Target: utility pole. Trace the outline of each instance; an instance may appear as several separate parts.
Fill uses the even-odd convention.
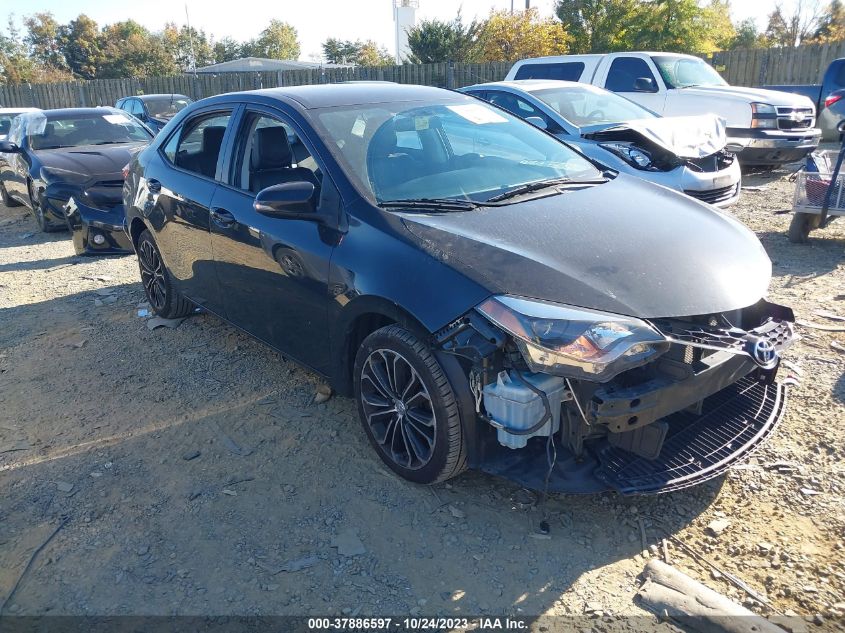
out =
[[[185,9],[190,48],[191,62],[190,67],[196,76],[196,59],[194,50],[192,33],[191,29],[187,1],[185,4]]]

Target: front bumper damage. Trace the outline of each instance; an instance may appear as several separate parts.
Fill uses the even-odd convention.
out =
[[[77,255],[95,255],[128,254],[133,252],[132,245],[127,233],[124,229],[125,218],[124,207],[120,204],[105,208],[99,208],[87,205],[71,196],[64,209],[64,215],[72,235],[73,246]]]
[[[438,334],[443,351],[455,354],[472,364],[470,372],[479,420],[472,466],[496,476],[504,476],[529,489],[566,493],[592,493],[613,490],[625,495],[663,493],[698,484],[722,474],[744,459],[770,436],[785,415],[786,388],[776,380],[780,354],[794,339],[792,311],[762,300],[737,314],[651,321],[671,345],[668,351],[650,364],[625,372],[604,384],[562,379],[566,386],[563,394],[549,392],[547,399],[560,408],[554,420],[537,433],[516,443],[503,439],[502,428],[487,409],[482,383],[509,371],[507,351],[497,357],[499,348],[486,323],[472,316]]]

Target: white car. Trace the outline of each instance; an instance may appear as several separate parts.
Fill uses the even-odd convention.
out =
[[[19,108],[0,108],[0,141],[5,140],[11,127],[12,120],[19,114],[25,112],[38,111],[40,108],[23,107]]]
[[[695,56],[661,52],[622,52],[620,53],[556,56],[521,60],[510,69],[504,80],[539,79],[553,79],[575,81],[594,85],[617,93],[660,115],[677,116],[715,114],[726,119],[728,141],[744,147],[738,157],[744,166],[772,167],[801,159],[819,144],[822,131],[815,129],[816,117],[815,104],[806,96],[770,90],[731,86],[706,62]]]
[[[726,148],[725,120],[713,115],[690,117],[661,117],[631,101],[606,90],[575,82],[547,80],[521,80],[480,84],[460,89],[460,91],[488,101],[545,130],[578,149],[591,158],[611,168],[678,191],[719,207],[729,206],[739,198],[741,186],[741,169],[735,155]]]

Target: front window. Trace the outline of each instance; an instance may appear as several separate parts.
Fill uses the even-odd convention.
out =
[[[723,86],[728,84],[712,67],[701,59],[668,55],[660,55],[652,58],[668,88],[683,88],[699,86]]]
[[[170,118],[193,102],[190,98],[174,96],[164,98],[148,99],[144,102],[148,112],[151,117],[162,118]]]
[[[27,115],[26,134],[29,145],[33,150],[141,142],[149,142],[153,136],[132,117],[119,110],[104,109],[100,111],[62,115],[49,115],[42,113]]]
[[[574,86],[563,88],[552,88],[534,91],[532,94],[550,106],[569,122],[580,128],[595,125],[617,123],[638,119],[656,118],[657,115],[627,99],[610,92],[595,90]]]
[[[593,180],[602,178],[599,170],[576,152],[535,127],[508,113],[475,100],[470,102],[449,100],[438,104],[397,103],[327,108],[317,113],[316,122],[329,146],[347,173],[366,195],[377,202],[441,198],[483,202],[526,184],[556,179]]]

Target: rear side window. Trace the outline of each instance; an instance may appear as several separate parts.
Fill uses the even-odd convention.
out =
[[[845,87],[845,63],[841,63],[836,74],[835,83],[838,87]]]
[[[516,71],[515,80],[526,79],[548,79],[578,82],[583,72],[586,65],[582,62],[569,62],[567,63],[524,64]]]
[[[166,159],[176,166],[191,172],[210,178],[214,178],[225,132],[231,118],[231,112],[227,112],[197,117],[186,122],[169,140],[163,149]]]
[[[606,89],[616,92],[635,92],[635,83],[638,78],[647,78],[651,80],[656,87],[656,82],[653,74],[647,63],[643,59],[631,57],[618,57],[612,62],[606,82]]]

